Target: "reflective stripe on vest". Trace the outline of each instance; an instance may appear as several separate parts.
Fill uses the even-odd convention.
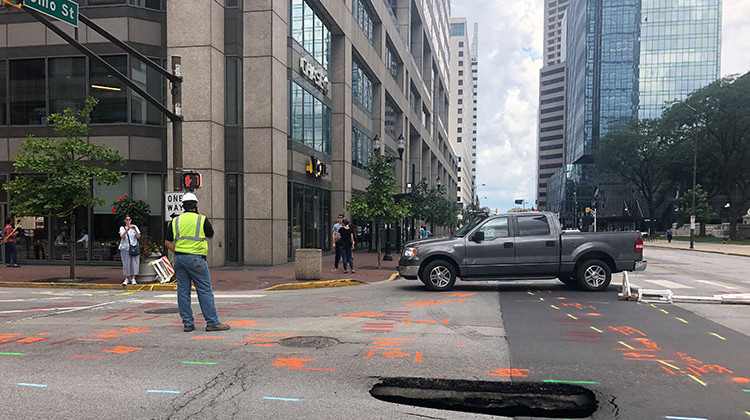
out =
[[[200,255],[207,255],[208,245],[204,230],[205,216],[190,212],[186,212],[174,219],[173,225],[173,229],[175,244],[175,251],[180,253]]]

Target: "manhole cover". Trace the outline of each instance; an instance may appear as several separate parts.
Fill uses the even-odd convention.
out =
[[[164,314],[175,313],[179,313],[179,311],[178,307],[169,307],[165,308],[162,308],[146,310],[145,313],[154,314]]]
[[[340,343],[337,339],[328,337],[312,336],[299,336],[297,337],[293,337],[282,339],[278,343],[283,346],[299,348],[326,348]]]
[[[514,382],[502,382],[467,380],[416,378],[384,378],[370,390],[370,394],[377,399],[395,403],[457,411],[516,417],[582,418],[591,416],[598,409],[598,401],[592,391],[578,385],[554,383]]]

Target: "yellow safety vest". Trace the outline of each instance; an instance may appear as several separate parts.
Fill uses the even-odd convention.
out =
[[[174,219],[172,226],[175,244],[175,252],[187,254],[202,255],[207,255],[208,249],[208,244],[204,229],[206,217],[193,212],[185,212]]]

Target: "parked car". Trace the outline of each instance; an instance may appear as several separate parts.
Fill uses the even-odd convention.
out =
[[[584,233],[577,231],[563,231],[556,216],[547,212],[522,212],[478,217],[455,233],[452,237],[429,239],[407,243],[399,259],[399,274],[406,279],[420,279],[429,290],[443,291],[452,289],[458,277],[463,281],[490,280],[521,280],[558,278],[564,283],[589,291],[603,291],[610,285],[612,273],[645,270],[648,263],[643,260],[643,239],[640,232],[612,232]]]

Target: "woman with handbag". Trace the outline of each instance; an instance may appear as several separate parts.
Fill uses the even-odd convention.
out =
[[[138,240],[141,236],[141,233],[137,226],[131,223],[132,219],[129,215],[125,215],[124,220],[124,225],[120,227],[119,232],[121,239],[119,247],[125,278],[123,282],[123,286],[127,285],[129,281],[134,285],[137,284],[135,278],[139,274],[140,252]]]

